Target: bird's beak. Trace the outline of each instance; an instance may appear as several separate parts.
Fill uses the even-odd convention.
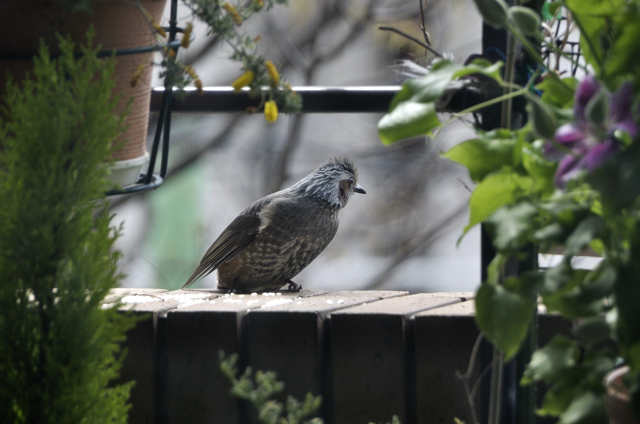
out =
[[[354,192],[364,194],[366,194],[366,192],[360,185],[356,184],[354,188]]]

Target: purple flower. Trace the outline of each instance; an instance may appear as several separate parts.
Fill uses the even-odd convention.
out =
[[[575,93],[574,112],[575,122],[565,124],[558,128],[555,134],[555,142],[548,141],[544,147],[544,152],[548,159],[559,162],[555,177],[556,187],[563,188],[568,181],[576,177],[583,171],[590,171],[596,168],[620,149],[620,143],[615,135],[616,131],[621,130],[627,132],[632,138],[638,135],[638,128],[634,121],[632,113],[632,89],[630,81],[624,84],[613,94],[606,93],[604,99],[607,112],[604,122],[593,122],[589,120],[590,109],[600,106],[595,102],[603,102],[600,93],[604,91],[594,76],[588,75],[578,86]]]

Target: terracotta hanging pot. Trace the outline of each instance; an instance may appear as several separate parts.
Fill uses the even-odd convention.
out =
[[[58,45],[57,33],[70,37],[77,44],[86,44],[86,32],[92,24],[95,30],[94,45],[101,45],[102,50],[123,49],[154,45],[156,41],[155,35],[141,11],[134,3],[117,0],[96,0],[93,13],[79,11],[69,12],[55,0],[3,0],[0,21],[0,94],[4,93],[7,74],[11,73],[15,80],[21,79],[32,66],[30,58],[37,52],[42,38],[51,52],[55,52]],[[126,161],[118,168],[134,167],[120,184],[127,185],[136,182],[141,168],[148,160],[146,145],[151,87],[153,52],[118,56],[115,71],[116,84],[115,92],[121,95],[116,112],[121,113],[131,98],[131,111],[126,122],[127,129],[117,142],[124,142],[123,146],[114,156],[115,161]],[[159,23],[167,0],[139,0],[139,4]],[[131,87],[131,79],[142,64],[146,65],[135,87]],[[6,53],[15,56],[10,59],[2,58]]]
[[[614,370],[605,376],[604,383],[607,391],[606,404],[606,409],[609,416],[610,424],[640,424],[640,420],[637,419],[633,413],[631,406],[631,399],[628,388],[624,384],[623,377],[629,373],[629,367],[625,366]]]

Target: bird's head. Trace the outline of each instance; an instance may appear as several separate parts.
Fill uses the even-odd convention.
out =
[[[365,190],[357,184],[357,170],[350,159],[342,156],[334,156],[302,180],[292,187],[292,189],[302,191],[307,195],[327,201],[333,206],[339,209],[345,207],[350,197],[354,192],[365,194]]]

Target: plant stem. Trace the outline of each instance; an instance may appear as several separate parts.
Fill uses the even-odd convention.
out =
[[[489,106],[502,102],[508,98],[514,98],[523,95],[527,92],[525,88],[520,88],[519,90],[510,92],[509,94],[506,94],[476,105],[455,114],[451,116],[448,120],[441,124],[440,128],[442,128],[465,115],[472,113]]]
[[[492,371],[491,378],[491,388],[489,406],[489,411],[488,424],[500,424],[501,412],[502,389],[503,385],[503,355],[498,348],[494,346],[493,351]]]
[[[506,28],[510,34],[516,37],[526,51],[535,62],[542,67],[547,68],[542,58],[539,53],[533,45],[510,23],[507,23]],[[573,89],[566,84],[555,72],[549,72],[548,74],[558,82],[564,88],[569,92],[573,93]]]
[[[503,97],[511,93],[514,76],[516,45],[513,35],[507,32],[507,44],[506,51],[507,49],[506,61],[504,71],[504,76],[505,84],[503,88]],[[502,103],[501,127],[509,129],[511,128],[512,104],[512,97],[506,97]]]

